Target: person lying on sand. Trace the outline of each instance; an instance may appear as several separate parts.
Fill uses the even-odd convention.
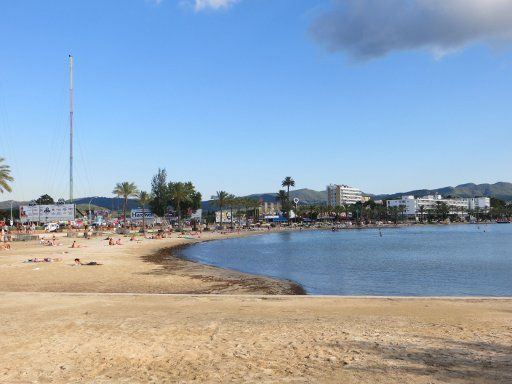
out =
[[[75,241],[73,241],[71,248],[81,248],[82,246]],[[84,245],[83,247],[85,247]]]
[[[60,258],[32,258],[34,259],[29,259],[23,262],[26,263],[44,263],[55,262],[59,262],[63,260]]]
[[[75,266],[96,266],[103,265],[103,264],[93,261],[85,263],[81,262],[82,261],[78,258],[75,258],[74,260]]]
[[[115,243],[117,245],[122,245],[120,237]]]
[[[0,250],[11,250],[11,245],[8,243],[1,243],[0,246]]]
[[[62,246],[62,244],[60,243],[56,243],[56,241],[54,240],[45,240],[43,241],[42,239],[41,243],[42,245],[47,246]]]

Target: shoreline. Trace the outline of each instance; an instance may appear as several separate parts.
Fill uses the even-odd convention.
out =
[[[5,295],[17,294],[38,295],[86,296],[103,297],[123,297],[130,296],[137,297],[202,298],[215,298],[219,299],[226,298],[242,299],[247,298],[266,300],[279,299],[303,299],[307,300],[324,299],[328,300],[333,299],[345,301],[350,300],[358,301],[363,300],[380,302],[385,301],[390,302],[425,301],[429,302],[432,301],[465,302],[470,303],[499,301],[512,303],[512,296],[502,296],[498,297],[488,296],[419,296],[364,296],[332,295],[302,295],[280,294],[273,295],[259,294],[221,294],[199,293],[149,293],[127,292],[75,292],[53,291],[0,291],[0,296]]]
[[[172,237],[159,240],[142,239],[138,237],[141,241],[129,241],[127,236],[107,235],[122,239],[122,246],[108,246],[105,240],[106,234],[88,240],[81,238],[58,236],[59,246],[50,247],[42,245],[36,241],[13,243],[12,250],[0,252],[0,292],[86,292],[109,293],[209,294],[286,295],[302,295],[306,292],[297,284],[290,281],[251,274],[215,267],[176,257],[174,253],[177,247],[181,247],[204,241],[221,240],[267,234],[267,230],[250,232],[223,234],[213,232],[203,233],[199,239]],[[74,265],[74,258],[87,262],[93,261],[101,264],[91,267]],[[47,258],[57,261],[44,263],[26,263],[25,261],[36,257],[40,259]],[[80,244],[80,248],[71,248],[71,243],[76,240]]]
[[[161,267],[166,273],[171,274],[177,272],[188,273],[191,266],[201,268],[194,277],[203,281],[207,280],[212,281],[229,286],[236,284],[244,286],[245,294],[257,294],[263,291],[264,295],[281,296],[303,296],[308,294],[301,285],[291,280],[274,278],[261,275],[253,274],[215,266],[209,265],[177,256],[175,251],[204,242],[226,240],[254,235],[263,235],[266,233],[256,233],[254,234],[245,234],[234,237],[202,240],[198,239],[192,243],[184,244],[168,245],[155,251],[153,254],[140,256],[143,262],[156,264]],[[187,294],[203,294],[210,295],[212,294],[221,295],[210,290],[205,293],[197,292],[191,292]],[[162,273],[156,271],[153,273]]]
[[[277,277],[261,275],[210,265],[178,256],[177,249],[205,242],[292,232],[331,231],[327,228],[311,228],[300,230],[296,228],[276,228],[271,230],[247,231],[227,233],[203,232],[200,239],[173,237],[160,240],[144,240],[140,242],[130,242],[124,236],[123,246],[108,247],[102,236],[87,240],[78,238],[83,248],[69,249],[69,245],[76,238],[58,237],[63,247],[44,247],[35,242],[14,243],[14,250],[0,252],[0,291],[24,292],[78,292],[120,293],[198,294],[292,295],[324,296],[329,297],[362,297],[347,295],[311,295],[297,282]],[[35,256],[40,257],[58,257],[63,260],[59,263],[21,264],[22,261]],[[90,268],[70,268],[74,257],[87,261],[91,260],[101,262],[102,266]],[[375,227],[356,228],[344,228],[345,229],[378,229]],[[368,296],[396,298],[401,296]],[[406,296],[413,298],[423,298],[426,296]],[[391,229],[399,229],[402,227],[387,227]],[[442,298],[448,298],[453,296],[438,296]],[[476,296],[476,298],[484,298],[488,296]],[[506,296],[492,296],[497,298]]]

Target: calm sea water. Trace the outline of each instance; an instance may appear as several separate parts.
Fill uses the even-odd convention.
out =
[[[324,231],[310,231],[287,233],[276,233],[244,238],[201,243],[182,249],[180,256],[206,264],[250,273],[291,280],[301,284],[309,294],[365,295],[450,296],[512,296],[512,224],[496,224],[492,225],[461,225],[413,227],[382,230],[382,238],[377,229],[347,230],[338,232]]]

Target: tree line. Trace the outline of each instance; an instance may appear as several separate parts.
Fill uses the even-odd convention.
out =
[[[181,228],[182,224],[182,218],[199,209],[201,206],[202,197],[200,192],[196,191],[195,187],[192,182],[183,182],[179,181],[175,182],[167,180],[167,173],[165,169],[158,169],[158,173],[153,176],[151,184],[151,192],[143,191],[138,190],[137,186],[132,182],[121,182],[116,184],[112,193],[123,198],[123,220],[125,224],[127,219],[126,215],[128,199],[132,197],[136,198],[143,211],[143,227],[145,227],[145,216],[146,206],[150,208],[153,214],[159,217],[164,217],[171,208],[176,214],[178,218],[178,227]]]

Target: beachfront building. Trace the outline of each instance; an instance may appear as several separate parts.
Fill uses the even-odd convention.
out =
[[[347,185],[342,185],[332,184],[327,186],[328,205],[333,207],[340,206],[352,205],[360,202],[364,202],[364,198],[361,190]]]
[[[279,215],[282,210],[281,204],[278,202],[263,202],[261,206],[261,215],[264,216],[271,215],[269,216]]]
[[[463,215],[469,212],[479,212],[484,213],[489,211],[491,206],[490,202],[490,198],[486,197],[464,198],[444,198],[440,195],[430,195],[423,197],[417,198],[411,195],[407,196],[403,196],[399,199],[387,200],[387,207],[390,208],[396,207],[402,210],[403,214],[411,218],[413,217],[417,219],[423,214],[426,214],[430,212],[435,212],[438,204],[443,203],[448,205],[450,215]]]

